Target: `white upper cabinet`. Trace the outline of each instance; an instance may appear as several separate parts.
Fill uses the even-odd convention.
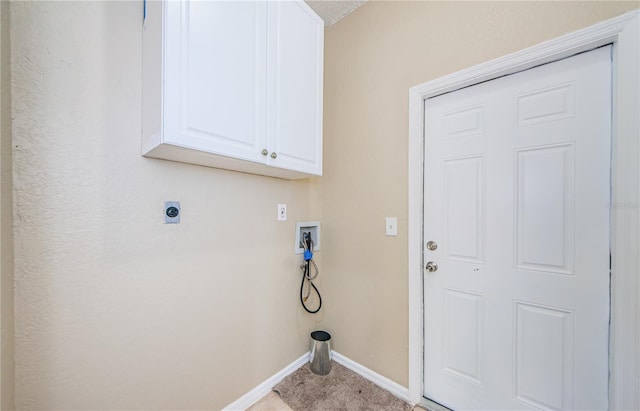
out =
[[[190,1],[147,2],[143,44],[143,137],[142,154],[146,156],[285,178],[300,178],[322,174],[322,114],[323,22],[303,1]]]
[[[268,141],[278,155],[272,165],[308,172],[312,174],[321,174],[322,154],[322,112],[323,44],[324,24],[319,18],[304,2],[284,1],[275,1],[269,4],[269,27],[274,28],[268,48],[271,52],[268,58],[268,72],[273,74],[269,77],[268,126]]]

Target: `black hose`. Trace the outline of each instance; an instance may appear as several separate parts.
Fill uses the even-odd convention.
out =
[[[306,260],[303,271],[301,284],[300,291],[300,301],[303,307],[308,313],[313,314],[318,313],[322,306],[322,299],[318,289],[312,282],[310,273],[311,267],[311,260]],[[311,310],[306,306],[305,301],[303,294],[305,280],[307,280],[309,284],[309,287],[312,287],[317,295],[319,300],[319,304],[316,310]],[[309,250],[313,250],[313,243],[311,239],[311,232],[304,236],[306,237],[304,241],[305,249]]]
[[[315,291],[318,296],[319,304],[316,310],[310,310],[306,305],[303,297],[303,293],[304,283],[308,273],[309,273],[310,267],[309,261],[307,261],[305,265],[305,270],[304,268],[303,273],[302,280],[300,290],[300,300],[303,307],[308,313],[313,314],[318,313],[322,306],[322,299],[318,289],[310,279],[309,284]]]

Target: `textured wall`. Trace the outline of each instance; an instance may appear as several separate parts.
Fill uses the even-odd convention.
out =
[[[0,2],[0,343],[1,347],[0,360],[0,406],[2,410],[9,410],[13,408],[14,398],[14,318],[13,296],[14,292],[13,249],[12,165],[11,158],[12,147],[11,136],[10,50],[9,2]]]
[[[142,2],[30,2],[12,1],[12,68],[14,131],[15,241],[16,401],[17,409],[221,409],[306,352],[313,323],[302,311],[297,300],[300,257],[293,254],[295,222],[320,218],[316,183],[305,181],[288,181],[140,157],[141,43]],[[181,225],[162,224],[162,201],[181,200],[183,213]],[[276,222],[276,203],[288,203],[289,221]]]
[[[334,336],[337,351],[405,386],[408,382],[407,193],[408,89],[413,86],[509,53],[637,8],[639,2],[408,2],[370,1],[325,31],[325,175],[322,180],[324,271],[327,275],[325,290],[327,305],[325,323]],[[385,216],[399,216],[399,237],[384,236]]]

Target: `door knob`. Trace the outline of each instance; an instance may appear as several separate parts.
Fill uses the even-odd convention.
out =
[[[266,148],[262,150],[261,153],[264,157],[265,156],[268,155],[268,151]]]
[[[277,154],[274,152],[272,152],[270,156],[272,159],[276,159],[277,158]]]
[[[437,271],[438,267],[437,263],[436,263],[432,261],[428,261],[425,268],[428,272],[433,272]]]

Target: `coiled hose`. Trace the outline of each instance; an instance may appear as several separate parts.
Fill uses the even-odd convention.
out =
[[[322,299],[318,289],[313,283],[313,280],[319,275],[319,270],[316,264],[313,260],[313,242],[310,231],[303,233],[304,259],[304,263],[301,267],[303,272],[300,290],[300,301],[303,307],[308,313],[313,314],[318,313],[322,306]],[[314,310],[309,309],[306,305],[306,303],[311,293],[311,289],[313,289],[317,295],[319,302],[318,307]],[[306,293],[306,295],[304,292],[305,281],[308,283]],[[315,269],[315,274],[311,276],[311,267]]]

